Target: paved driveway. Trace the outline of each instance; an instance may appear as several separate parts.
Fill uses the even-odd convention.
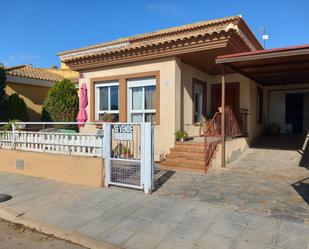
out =
[[[300,158],[297,151],[286,151],[263,149],[250,149],[240,160],[230,165],[226,169],[207,175],[195,173],[174,172],[168,172],[169,178],[153,195],[146,195],[139,191],[125,189],[113,187],[108,189],[89,188],[67,184],[50,180],[0,173],[0,191],[12,194],[14,198],[0,206],[12,209],[22,217],[40,221],[43,229],[45,225],[52,225],[60,229],[75,232],[96,240],[110,243],[127,249],[173,249],[241,249],[245,248],[270,249],[309,249],[309,228],[308,219],[309,212],[308,205],[300,194],[294,189],[300,184],[292,185],[309,176],[306,168],[298,166]],[[307,186],[304,182],[298,191],[304,194],[300,189]]]
[[[228,165],[226,169],[221,169],[208,175],[197,174],[184,172],[178,172],[169,179],[157,192],[158,195],[165,196],[177,196],[189,200],[194,200],[208,203],[232,205],[242,211],[258,212],[271,217],[282,219],[294,220],[298,222],[309,222],[309,164],[307,150],[301,150],[304,140],[304,136],[281,136],[279,137],[265,137],[260,140],[253,149],[249,149],[240,159],[235,162]]]

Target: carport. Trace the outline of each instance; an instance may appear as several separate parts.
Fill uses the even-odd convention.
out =
[[[260,85],[260,90],[257,91],[257,108],[259,108],[260,118],[266,130],[271,124],[276,123],[280,126],[280,134],[308,133],[309,127],[309,44],[305,45],[256,51],[218,56],[216,60],[217,64],[222,65],[222,123],[225,123],[225,73],[239,73],[256,82]],[[222,167],[225,163],[225,136],[224,127],[222,124]]]

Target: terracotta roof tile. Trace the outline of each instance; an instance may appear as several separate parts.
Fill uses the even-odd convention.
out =
[[[208,21],[204,21],[166,29],[156,31],[128,37],[115,40],[114,41],[106,42],[78,49],[70,50],[58,53],[62,61],[72,60],[72,59],[84,57],[89,57],[94,55],[117,52],[124,50],[136,49],[164,43],[169,43],[178,40],[186,39],[189,37],[191,37],[208,34],[210,35],[214,33],[226,32],[232,29],[238,30],[237,24],[244,19],[240,16],[230,16],[232,17],[227,17]],[[256,40],[257,44],[259,42]]]
[[[30,65],[21,65],[19,66],[11,67],[7,67],[6,70],[6,74],[14,76],[17,76],[29,78],[40,80],[44,80],[49,81],[56,82],[60,81],[64,79],[64,77],[58,74],[50,72],[49,71],[42,68],[34,68]],[[75,79],[71,79],[74,83],[78,82],[78,79],[73,78]]]

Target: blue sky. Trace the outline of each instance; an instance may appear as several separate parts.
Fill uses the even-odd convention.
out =
[[[0,63],[10,66],[21,64],[32,64],[37,67],[49,67],[53,65],[59,65],[59,60],[56,54],[61,51],[94,44],[123,37],[169,27],[227,16],[242,14],[245,20],[258,38],[262,37],[262,28],[265,26],[270,37],[266,48],[278,47],[309,43],[309,0],[266,0],[185,0],[164,1],[146,0],[119,0],[115,1],[101,0],[0,0],[0,21],[1,25],[0,44]]]

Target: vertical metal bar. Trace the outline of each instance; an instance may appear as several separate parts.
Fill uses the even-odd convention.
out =
[[[140,148],[141,152],[140,161],[140,181],[142,187],[143,185],[145,190],[145,187],[145,168],[145,134],[146,136],[145,127],[145,123],[141,123],[139,124],[141,132],[140,135]]]
[[[15,132],[16,128],[14,122],[12,125],[12,148],[14,151],[15,147]]]
[[[112,140],[111,131],[111,123],[106,122],[104,123],[103,124],[104,133],[103,142],[103,147],[104,145],[103,149],[102,147],[104,155],[105,173],[105,179],[104,183],[105,187],[108,187],[109,185],[110,179],[110,175],[111,159],[110,161],[111,155],[111,138]]]
[[[144,142],[143,147],[144,147],[142,155],[143,159],[142,161],[144,170],[144,175],[143,173],[144,181],[144,193],[149,194],[152,192],[152,170],[153,166],[152,159],[152,128],[151,123],[147,122],[148,123],[143,123],[143,130],[142,128],[143,133],[142,137]]]
[[[221,157],[221,167],[225,167],[225,110],[226,112],[225,103],[225,67],[223,64],[222,69],[222,85],[221,87],[222,91],[221,108],[221,113],[222,111],[221,118],[221,142],[222,146]]]

